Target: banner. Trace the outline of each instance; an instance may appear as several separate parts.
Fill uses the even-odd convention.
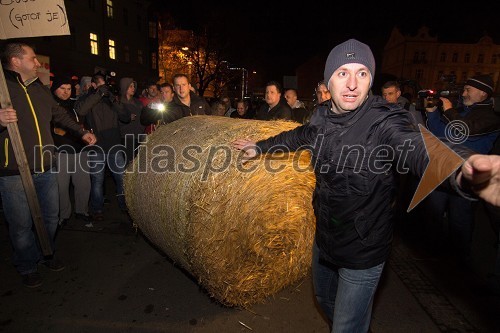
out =
[[[24,37],[50,36],[55,35],[70,35],[69,24],[64,4],[64,0],[0,0],[0,39],[4,39]]]

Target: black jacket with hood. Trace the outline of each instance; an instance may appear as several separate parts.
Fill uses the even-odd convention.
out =
[[[272,152],[274,147],[284,146],[292,151],[307,148],[312,149],[312,162],[315,169],[316,185],[313,197],[313,205],[316,217],[316,241],[325,260],[337,266],[353,269],[366,269],[384,262],[389,255],[393,229],[391,204],[396,190],[396,168],[407,167],[411,173],[421,177],[429,161],[421,135],[411,120],[409,114],[398,106],[387,104],[380,96],[371,96],[355,111],[339,115],[331,112],[331,101],[321,106],[313,113],[310,123],[304,125],[257,143],[258,147],[264,152]],[[465,158],[471,155],[472,151],[460,146],[453,146],[454,151]],[[449,177],[452,186],[457,189],[454,177]]]
[[[44,172],[55,166],[54,159],[54,143],[51,128],[52,119],[55,125],[73,132],[81,138],[86,132],[78,123],[74,121],[64,108],[58,105],[49,89],[38,79],[24,83],[18,73],[4,68],[5,77],[13,108],[17,111],[18,127],[29,167],[32,173]],[[17,175],[19,171],[7,127],[0,126],[0,138],[2,145],[2,152],[0,156],[0,176]]]
[[[87,94],[78,99],[75,105],[75,111],[81,116],[85,116],[87,128],[91,129],[95,135],[97,140],[96,145],[90,148],[100,151],[99,146],[104,153],[109,153],[111,148],[121,145],[120,122],[129,123],[131,118],[130,115],[117,98],[110,92],[110,88],[106,85],[100,85],[97,89],[91,88]]]

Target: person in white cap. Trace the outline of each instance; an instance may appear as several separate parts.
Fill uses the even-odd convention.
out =
[[[369,93],[374,78],[375,62],[369,46],[354,39],[350,39],[334,47],[327,58],[324,74],[332,99],[316,110],[309,123],[258,142],[245,139],[236,139],[232,144],[235,149],[242,150],[240,158],[245,161],[263,153],[270,153],[287,148],[291,151],[306,149],[311,150],[316,179],[316,186],[312,199],[316,220],[316,234],[313,249],[313,280],[316,298],[331,322],[333,332],[368,332],[370,324],[373,300],[382,271],[390,252],[393,232],[392,204],[396,182],[395,172],[403,173],[409,171],[421,177],[429,161],[422,135],[413,123],[408,113],[399,106],[387,103],[382,97]],[[500,206],[500,156],[478,155],[465,147],[457,145],[451,148],[465,160],[460,170],[444,180],[443,185],[472,199],[478,197]],[[448,166],[449,160],[439,156],[435,162],[439,168]]]

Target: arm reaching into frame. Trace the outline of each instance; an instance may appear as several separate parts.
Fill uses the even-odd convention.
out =
[[[457,177],[458,184],[463,188],[467,188],[474,192],[478,197],[495,206],[500,207],[500,155],[482,155],[476,154],[469,157],[462,166],[460,172]]]

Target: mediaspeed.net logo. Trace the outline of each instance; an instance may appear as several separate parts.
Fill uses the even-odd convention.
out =
[[[420,131],[422,136],[429,159],[429,162],[423,175],[420,180],[417,189],[407,210],[409,212],[459,168],[466,161],[456,153],[428,130],[423,125],[419,124]],[[447,126],[445,130],[445,135],[450,142],[457,144],[463,143],[468,137],[469,132],[465,123],[458,121],[452,121]],[[437,161],[445,159],[447,163],[440,163]]]

